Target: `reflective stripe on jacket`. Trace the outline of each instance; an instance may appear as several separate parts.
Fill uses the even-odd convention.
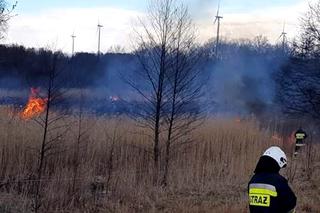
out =
[[[250,181],[248,185],[249,202],[250,212],[253,213],[287,213],[294,209],[296,205],[296,197],[289,186],[287,180],[278,173],[260,173],[254,175]]]

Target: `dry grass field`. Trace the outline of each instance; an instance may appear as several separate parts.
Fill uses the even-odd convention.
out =
[[[254,120],[236,121],[232,119],[208,119],[193,135],[194,142],[180,146],[176,146],[172,154],[170,166],[168,186],[164,188],[154,186],[152,182],[152,168],[151,141],[142,130],[137,128],[132,122],[125,118],[112,118],[88,116],[83,119],[83,134],[80,141],[78,140],[77,117],[70,117],[63,122],[68,122],[68,131],[55,142],[45,160],[45,169],[41,181],[41,203],[40,212],[204,212],[229,212],[248,212],[247,204],[246,187],[259,156],[269,145],[278,145],[285,148],[289,156],[293,147],[281,138],[273,137],[274,131],[260,129]],[[42,132],[40,126],[33,121],[22,121],[11,109],[2,107],[0,113],[0,212],[31,212],[34,191],[35,175],[38,163],[37,152],[41,142]],[[289,160],[289,166],[282,172],[288,178],[298,198],[298,205],[297,212],[320,212],[320,144],[314,144],[305,148],[298,158]]]

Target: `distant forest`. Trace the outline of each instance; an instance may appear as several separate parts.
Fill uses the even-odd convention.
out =
[[[221,41],[219,58],[214,56],[215,42],[213,41],[197,47],[203,52],[198,68],[201,75],[199,79],[203,82],[203,96],[207,105],[212,105],[215,111],[228,111],[244,113],[258,113],[279,111],[284,108],[291,113],[306,114],[320,117],[320,99],[319,84],[315,82],[319,77],[319,63],[316,54],[302,54],[301,46],[285,45],[284,47],[281,43],[274,45],[269,43],[267,39],[262,36],[258,36],[252,40],[232,41]],[[124,99],[131,95],[132,88],[126,83],[125,78],[135,79],[135,74],[140,68],[135,53],[106,53],[99,56],[91,53],[77,53],[72,57],[61,52],[59,52],[59,63],[63,81],[63,88],[105,88],[109,94],[121,95]],[[47,56],[53,53],[49,50],[29,48],[14,45],[10,46],[0,45],[0,87],[4,89],[17,90],[45,86],[48,69],[45,62]],[[141,80],[139,84],[145,84]]]
[[[48,70],[45,66],[47,56],[52,54],[52,51],[45,49],[26,48],[22,46],[18,46],[14,45],[10,46],[0,45],[0,88],[15,89],[28,88],[32,86],[42,86],[46,79]],[[108,68],[116,67],[120,67],[119,65],[123,64],[128,65],[134,60],[133,55],[129,54],[114,53],[110,54],[102,54],[98,58],[96,54],[86,53],[78,53],[71,57],[61,52],[59,53],[59,62],[61,71],[65,77],[64,87],[74,88],[83,87],[89,87],[99,85],[100,87],[103,83],[100,79],[107,77],[106,74],[108,70],[115,71]]]

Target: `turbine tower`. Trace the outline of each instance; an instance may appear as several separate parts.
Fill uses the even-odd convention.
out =
[[[282,47],[283,53],[285,51],[285,47],[287,39],[287,33],[285,31],[285,22],[283,25],[283,30],[281,34],[280,35],[279,39],[283,38],[282,39]]]
[[[103,24],[102,26],[99,22],[97,26],[98,28],[98,52],[97,50],[98,57],[100,55],[100,51],[101,37],[101,29],[103,26]]]
[[[74,32],[71,36],[72,40],[72,56],[74,56],[75,40],[76,36],[75,37]]]
[[[219,14],[220,10],[220,2],[219,0],[218,6],[217,13],[215,17],[214,24],[218,23],[217,24],[217,28],[216,43],[216,57],[218,54],[219,45],[220,33],[220,21],[223,17]]]

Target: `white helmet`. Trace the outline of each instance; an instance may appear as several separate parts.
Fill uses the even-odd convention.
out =
[[[280,148],[276,146],[273,146],[269,148],[264,152],[263,156],[268,156],[272,158],[277,162],[280,167],[280,168],[284,168],[287,164],[287,158],[285,154],[281,149],[282,148]]]

